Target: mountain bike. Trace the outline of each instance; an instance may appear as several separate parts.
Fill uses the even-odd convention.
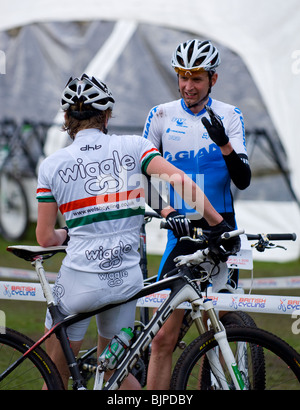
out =
[[[256,326],[251,317],[243,312],[229,312],[223,316],[222,321],[223,325],[229,326],[227,335],[233,350],[235,349],[235,357],[239,357],[239,369],[245,383],[247,389],[262,390],[274,383],[273,389],[277,388],[275,379],[272,375],[271,369],[276,370],[276,362],[268,350],[255,343],[251,343],[251,338],[244,337],[247,330],[237,338],[237,332],[232,340],[229,331],[235,321],[239,325],[243,325],[248,329],[252,326]],[[174,369],[171,385],[171,389],[179,390],[188,388],[194,388],[202,390],[211,390],[220,388],[219,383],[214,376],[214,372],[211,369],[207,355],[213,349],[215,355],[219,356],[219,349],[217,345],[213,348],[213,343],[210,339],[211,335],[208,332],[207,339],[202,338],[194,340],[183,352]],[[263,253],[267,249],[273,249],[277,247],[287,249],[282,246],[271,242],[272,241],[295,241],[297,236],[294,233],[290,234],[247,234],[247,239],[257,241],[250,246]],[[297,384],[291,385],[287,382],[276,380],[280,389],[288,389],[299,388]],[[202,232],[198,241],[201,243],[206,240],[205,233]],[[256,375],[251,384],[249,376],[253,371]],[[193,263],[198,263],[195,253]],[[180,260],[185,261],[184,255]],[[278,376],[280,373],[280,369],[278,369]]]
[[[140,264],[145,286],[156,281],[157,275],[148,278],[148,268],[146,238],[146,226],[153,218],[162,219],[156,212],[146,211],[144,221],[140,233],[140,245],[139,249],[140,257]],[[91,384],[94,379],[97,367],[97,347],[96,345],[91,348],[80,352],[77,358],[77,362],[86,384]],[[135,365],[130,371],[138,380],[142,387],[146,386],[147,373],[151,352],[151,343],[139,359]],[[225,325],[251,326],[256,328],[256,324],[250,315],[241,311],[236,312],[227,312],[220,318],[221,322]],[[185,312],[178,339],[174,351],[178,348],[182,350],[186,348],[186,342],[183,340],[192,325],[193,321],[190,315],[190,311],[188,308]],[[149,308],[139,307],[138,312],[138,317],[135,323],[135,340],[142,330],[149,322]],[[251,351],[252,362],[258,361],[260,364],[264,358],[261,350],[258,346],[254,346]],[[204,247],[207,242],[208,232],[201,230],[201,236],[198,231],[194,235]],[[162,220],[159,226],[163,229],[168,229],[168,225]],[[202,291],[210,283],[202,281]],[[259,378],[261,380],[265,379],[263,372]],[[232,275],[229,273],[229,277]]]
[[[166,275],[161,281],[146,286],[129,300],[134,300],[165,289],[170,289],[169,296],[160,306],[147,325],[142,330],[136,341],[128,348],[120,359],[112,376],[102,384],[106,369],[105,362],[100,362],[97,367],[95,390],[117,390],[135,365],[156,334],[174,310],[184,303],[188,303],[192,317],[200,336],[185,349],[175,368],[171,383],[172,389],[202,388],[203,372],[208,368],[210,378],[213,373],[214,381],[214,388],[225,390],[240,390],[260,388],[268,389],[299,388],[300,376],[300,355],[290,346],[275,335],[258,328],[234,326],[225,327],[220,321],[211,300],[201,292],[200,283],[211,274],[219,264],[207,248],[177,259],[177,267]],[[34,265],[53,319],[53,327],[36,342],[13,330],[6,328],[6,334],[0,335],[0,389],[24,389],[31,379],[31,371],[40,383],[34,381],[34,388],[40,388],[44,381],[48,389],[63,389],[63,384],[54,364],[40,345],[53,334],[58,337],[71,373],[74,390],[86,389],[85,383],[67,337],[67,328],[72,324],[117,305],[106,305],[92,312],[81,313],[65,317],[61,315],[53,297],[42,263],[44,259],[51,257],[57,253],[66,251],[64,246],[45,248],[19,245],[7,247],[10,252]],[[263,369],[266,375],[263,387],[255,380],[262,370],[247,362],[248,373],[243,375],[245,360],[251,359],[251,353],[238,351],[238,342],[242,342],[244,346],[260,346],[264,354]],[[210,328],[208,328],[203,316],[204,311],[209,318]],[[236,231],[223,236],[230,237],[241,232]],[[211,268],[204,266],[204,262],[209,262]],[[194,376],[191,382],[190,375]]]

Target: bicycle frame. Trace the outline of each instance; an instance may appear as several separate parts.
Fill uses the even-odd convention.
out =
[[[193,273],[186,265],[169,273],[169,277],[160,281],[145,287],[128,301],[136,300],[140,298],[167,288],[171,290],[169,296],[160,306],[150,321],[145,327],[136,341],[129,349],[125,356],[103,388],[105,390],[111,390],[118,389],[125,378],[133,367],[140,356],[150,343],[171,314],[180,304],[186,301],[191,304],[192,312],[192,317],[200,334],[204,334],[207,330],[202,319],[202,309],[206,310],[215,331],[215,335],[232,377],[235,382],[236,388],[242,388],[235,369],[234,358],[228,344],[225,331],[223,327],[220,323],[215,312],[211,301],[204,299],[199,288],[194,282]],[[116,306],[121,305],[126,302],[108,305],[91,312],[77,314],[65,317],[60,314],[57,307],[54,302],[50,287],[45,277],[41,259],[37,259],[34,263],[40,279],[48,305],[49,309],[54,321],[53,326],[31,349],[40,345],[47,338],[54,334],[58,337],[68,363],[73,380],[73,385],[74,389],[84,389],[81,375],[68,339],[66,329],[72,324],[92,316]],[[210,359],[215,362],[216,358]]]
[[[31,248],[22,247],[9,247],[14,249],[16,255],[32,262],[39,278],[53,321],[53,327],[45,334],[6,371],[5,375],[18,366],[26,357],[28,353],[40,345],[54,333],[59,340],[62,348],[73,380],[73,389],[85,389],[82,377],[67,335],[67,328],[73,324],[102,312],[123,304],[166,289],[171,289],[168,297],[160,306],[149,322],[142,330],[140,335],[127,352],[118,365],[114,373],[106,383],[103,390],[117,390],[136,362],[174,310],[182,303],[188,301],[191,305],[191,312],[192,318],[200,334],[204,334],[207,330],[202,319],[203,308],[207,313],[215,333],[215,338],[219,344],[220,350],[237,389],[243,389],[241,378],[235,364],[234,358],[226,337],[226,333],[215,312],[211,300],[204,299],[200,289],[196,283],[199,279],[192,270],[185,264],[168,273],[166,278],[155,283],[146,286],[134,296],[123,302],[107,305],[94,311],[65,316],[61,314],[54,300],[50,286],[46,278],[45,271],[42,264],[44,260],[55,253],[64,251],[65,247],[54,247],[33,251]],[[207,256],[207,249],[202,251],[203,261]],[[212,358],[214,366],[217,358]]]
[[[78,364],[69,343],[66,330],[70,325],[109,309],[123,304],[166,289],[171,290],[167,299],[162,303],[151,320],[143,329],[140,335],[126,353],[113,374],[104,386],[104,390],[118,389],[122,382],[139,359],[159,330],[171,314],[181,303],[188,301],[191,305],[191,316],[201,336],[207,331],[202,318],[202,311],[206,310],[214,332],[214,337],[217,342],[236,389],[244,389],[245,385],[238,369],[227,339],[225,330],[218,318],[211,301],[204,299],[200,289],[194,282],[199,280],[186,264],[191,261],[198,265],[207,258],[207,250],[198,251],[193,254],[177,258],[180,262],[177,266],[182,265],[167,274],[167,278],[153,284],[148,285],[130,299],[120,303],[108,305],[94,311],[67,316],[62,316],[55,303],[50,286],[46,278],[42,263],[44,259],[58,252],[65,251],[66,247],[40,248],[34,252],[31,247],[13,246],[7,249],[33,264],[37,273],[53,319],[53,326],[46,334],[35,343],[14,363],[0,376],[0,381],[20,364],[28,355],[32,351],[39,346],[49,337],[54,334],[58,337],[70,369],[74,389],[84,389],[84,385]],[[218,351],[208,352],[207,356],[210,363],[211,370],[222,389],[228,389],[227,383],[218,376],[218,371],[214,372],[212,369],[219,369],[222,374]],[[269,239],[278,240],[295,240],[295,234],[272,234],[260,245],[269,246]],[[261,235],[247,235],[254,239],[262,240]],[[102,386],[96,386],[101,390]]]

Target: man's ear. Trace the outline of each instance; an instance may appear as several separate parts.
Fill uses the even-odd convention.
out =
[[[211,84],[213,87],[216,83],[218,79],[218,73],[214,73],[212,76],[211,80]]]

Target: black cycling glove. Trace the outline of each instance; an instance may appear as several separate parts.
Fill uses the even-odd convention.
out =
[[[214,112],[207,104],[205,108],[208,113],[210,117],[211,123],[209,121],[205,116],[201,120],[207,131],[210,137],[215,144],[221,147],[225,145],[229,142],[229,139],[225,132],[225,129],[222,122],[221,118],[216,114]]]
[[[228,239],[220,239],[221,235],[225,232],[229,232],[235,229],[229,225],[224,219],[222,222],[215,226],[211,227],[211,231],[210,231],[208,239],[208,247],[210,250],[212,257],[218,259],[223,262],[227,261],[229,255],[235,254],[239,252],[241,245],[240,237],[238,236]]]
[[[185,217],[186,216],[179,214],[177,211],[173,211],[166,217],[166,221],[168,225],[168,226],[174,233],[175,237],[179,238],[185,236],[191,236],[192,234],[192,228],[190,220]]]
[[[63,246],[67,246],[70,239],[69,232],[68,234],[69,230],[67,226],[60,228],[63,229],[67,232],[67,236],[65,240],[62,245]]]

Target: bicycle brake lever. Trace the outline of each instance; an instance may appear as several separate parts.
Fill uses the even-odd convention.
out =
[[[282,249],[287,250],[287,248],[281,245],[278,245],[271,243],[270,242],[266,248],[269,249],[276,248],[280,248]]]
[[[201,244],[205,242],[205,240],[198,239],[200,238],[195,239],[189,236],[184,236],[179,238],[180,241],[185,240],[186,240],[196,243],[201,243]]]
[[[194,253],[189,255],[181,255],[173,259],[176,264],[176,267],[181,267],[179,266],[185,265],[190,266],[197,265],[204,261],[208,254],[207,253],[205,250],[199,250]]]

